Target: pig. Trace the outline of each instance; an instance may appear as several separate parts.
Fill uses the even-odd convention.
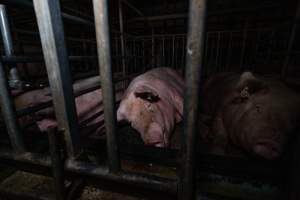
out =
[[[241,74],[224,72],[212,76],[205,82],[202,93],[202,114],[212,117],[210,123],[206,122],[207,126],[207,130],[202,130],[201,137],[211,141],[217,152],[226,152],[231,143],[232,144],[245,152],[252,155],[265,159],[272,160],[279,158],[283,153],[288,140],[298,127],[300,110],[300,96],[293,90],[288,87],[280,80],[256,75],[250,72],[245,72]]]
[[[104,123],[103,114],[102,93],[102,89],[98,89],[82,95],[75,98],[75,103],[77,114],[78,121],[81,128],[90,126],[94,126],[96,130],[94,131],[97,133],[102,133]],[[32,114],[27,116],[21,117],[19,120],[21,127],[25,127],[29,124],[34,124],[38,126],[38,132],[42,132],[47,130],[48,128],[57,126],[57,123],[55,119],[55,113],[53,107],[48,107]],[[15,105],[17,110],[21,110],[29,107],[33,107],[38,105],[44,103],[48,102],[52,100],[51,91],[49,87],[44,88],[36,90],[29,91],[20,95],[19,95],[14,98]],[[123,91],[119,82],[116,86],[116,101],[120,101]],[[77,90],[81,87],[86,84],[84,81],[79,81],[74,84],[74,90]]]
[[[133,128],[139,132],[143,141],[146,145],[150,145],[158,147],[168,147],[170,142],[170,137],[176,123],[180,122],[182,120],[183,106],[183,94],[185,86],[184,81],[176,71],[169,68],[164,67],[160,68],[157,68],[150,70],[143,74],[133,79],[124,93],[119,107],[117,111],[117,120],[120,121],[124,120],[129,122]]]

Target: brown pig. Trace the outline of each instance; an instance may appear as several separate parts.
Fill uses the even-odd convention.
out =
[[[225,150],[229,143],[254,155],[257,155],[266,159],[276,159],[281,155],[287,142],[289,137],[295,132],[299,124],[300,104],[300,97],[296,92],[289,88],[282,82],[276,79],[253,75],[251,72],[245,72],[241,74],[229,73],[221,73],[214,75],[208,79],[204,85],[203,92],[203,100],[202,105],[204,114],[212,116],[212,120],[206,133],[205,137],[211,139],[216,147],[220,149]]]

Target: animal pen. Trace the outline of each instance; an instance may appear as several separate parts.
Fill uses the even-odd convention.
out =
[[[0,67],[0,105],[5,126],[1,135],[0,165],[53,178],[55,199],[73,199],[86,182],[98,185],[104,185],[110,189],[128,187],[133,191],[143,194],[144,190],[183,200],[196,199],[217,199],[222,195],[230,199],[252,199],[247,197],[252,191],[261,192],[259,199],[270,193],[277,195],[277,191],[271,184],[281,182],[281,171],[283,167],[281,163],[265,161],[254,163],[252,161],[207,154],[196,148],[198,110],[201,100],[199,92],[202,81],[211,74],[224,71],[242,71],[249,70],[259,73],[273,74],[293,83],[298,80],[299,51],[295,48],[300,10],[300,2],[292,15],[282,19],[280,13],[283,3],[279,1],[265,1],[266,4],[246,6],[242,8],[220,8],[215,11],[208,6],[218,7],[219,0],[213,3],[203,0],[191,0],[184,2],[184,13],[166,14],[151,16],[138,8],[138,1],[120,0],[116,1],[96,0],[84,2],[93,14],[88,15],[71,1],[47,0],[5,0],[0,2],[0,25],[2,37]],[[123,89],[139,74],[153,68],[166,66],[178,70],[185,78],[187,87],[184,98],[184,115],[180,130],[180,149],[165,149],[125,143],[119,136],[124,127],[116,122],[116,108],[119,102],[115,97],[115,83],[121,83]],[[80,129],[76,115],[75,98],[100,88],[102,89],[103,111],[92,117],[104,115],[105,139],[83,141],[79,135]],[[25,135],[20,127],[18,119],[52,106],[54,107],[58,127],[47,131],[48,137],[34,135],[30,137]],[[53,100],[37,106],[16,110],[10,88],[28,90],[50,85]],[[141,162],[146,165],[158,165],[175,171],[175,175],[169,176],[129,170],[123,167],[126,160]],[[296,156],[292,158],[293,166],[288,180],[290,193],[297,192],[299,183],[299,160]],[[21,197],[37,199],[45,199],[41,193],[37,195],[18,191],[8,191],[0,187],[0,196],[17,199]],[[255,18],[256,12],[261,12],[263,17],[273,12],[275,17],[271,18],[265,17],[263,22]],[[86,83],[83,87],[73,88],[73,81],[85,78]],[[32,147],[34,142],[43,141],[40,146],[47,147],[47,151],[40,151]],[[236,20],[236,26],[230,24],[234,19],[236,13],[246,13],[242,20]],[[98,162],[92,162],[89,158],[89,154],[97,154]],[[169,32],[158,30],[163,26],[165,31],[171,26],[176,27]],[[222,189],[213,189],[212,184]],[[113,13],[114,17],[113,23],[110,18]],[[234,192],[224,192],[226,188]],[[210,27],[206,24],[217,24]],[[300,153],[299,148],[294,155]],[[113,7],[118,9],[110,12]],[[254,21],[260,25],[254,26]]]

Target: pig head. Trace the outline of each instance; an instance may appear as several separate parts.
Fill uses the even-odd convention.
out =
[[[204,87],[203,96],[203,109],[206,114],[212,114],[213,118],[208,135],[212,139],[215,146],[221,146],[225,149],[228,144],[230,143],[252,154],[257,155],[266,159],[274,159],[279,157],[282,153],[290,135],[297,129],[300,110],[300,100],[299,95],[287,87],[279,80],[268,78],[255,76],[249,72],[244,72],[243,74],[223,73],[214,76],[207,81]]]
[[[182,119],[183,105],[183,99],[184,81],[174,70],[167,68],[155,68],[139,76],[132,81],[125,92],[117,112],[117,121],[125,120],[129,122],[133,128],[139,132],[145,144],[160,147],[165,147],[169,146],[170,136],[174,128],[176,122],[178,122]]]

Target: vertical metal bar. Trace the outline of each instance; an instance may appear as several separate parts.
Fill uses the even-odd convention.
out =
[[[233,34],[234,33],[230,32],[230,37],[229,41],[227,54],[226,63],[226,67],[224,71],[228,70],[229,68],[230,61],[231,59],[232,45]]]
[[[14,102],[9,91],[8,81],[6,75],[4,67],[4,66],[1,61],[0,64],[0,105],[3,116],[10,139],[11,144],[13,148],[16,153],[21,153],[25,151],[25,149],[20,129],[17,119],[16,111],[14,106],[13,103]]]
[[[59,0],[34,0],[34,7],[37,19],[46,66],[53,99],[56,117],[58,123],[59,129],[64,131],[68,155],[72,158],[79,152],[78,141],[78,128],[76,111],[71,78],[71,74],[65,45],[64,32],[60,9]]]
[[[124,77],[126,74],[126,68],[125,55],[125,51],[124,34],[123,17],[123,13],[122,0],[120,0],[118,1],[119,11],[119,19],[120,33],[121,45],[122,67],[122,71]]]
[[[298,3],[295,18],[293,24],[292,30],[291,30],[289,39],[288,44],[288,45],[285,58],[283,65],[283,67],[281,73],[282,79],[284,79],[286,78],[289,64],[291,55],[293,50],[294,43],[297,36],[298,26],[299,26],[300,14],[300,1],[298,1]]]
[[[133,52],[134,66],[134,73],[138,72],[137,71],[137,65],[136,61],[137,57],[136,52],[136,39],[133,39]]]
[[[143,71],[145,71],[146,67],[145,68],[146,63],[145,58],[145,41],[143,37],[142,42],[142,49],[143,63]]]
[[[1,4],[0,5],[0,26],[3,43],[4,47],[5,55],[8,56],[12,56],[14,53],[12,38],[6,10],[6,6]],[[11,65],[9,71],[9,76],[11,83],[13,87],[17,86],[16,83],[17,85],[20,79],[16,65]]]
[[[245,52],[246,47],[247,35],[248,24],[248,20],[247,18],[244,26],[243,37],[243,39],[241,52],[240,65],[240,69],[243,70],[245,69],[245,66],[243,66],[244,62]]]
[[[151,57],[152,55],[152,67],[150,68],[153,68],[155,64],[155,43],[154,34],[154,30],[152,27],[152,31],[151,44],[152,48],[151,51],[152,49],[151,53],[152,51]]]
[[[175,53],[175,36],[172,36],[172,68],[175,68],[174,63],[175,59],[174,61]]]
[[[163,35],[162,40],[162,47],[163,61],[163,66],[165,66],[165,62],[166,64],[165,59],[165,38]]]
[[[186,47],[185,43],[186,39],[184,36],[182,39],[182,50],[183,48],[182,53],[182,69],[181,74],[184,75],[185,69],[184,70],[185,61],[185,57]]]
[[[64,172],[63,174],[64,168],[64,164],[62,156],[61,148],[61,144],[59,136],[62,135],[55,129],[48,129],[47,134],[48,132],[49,148],[51,159],[52,173],[54,180],[54,186],[56,198],[56,200],[64,200],[65,193],[64,188],[65,188],[64,183]]]
[[[107,140],[107,148],[109,163],[109,167],[112,172],[117,172],[120,167],[120,162],[118,153],[118,148],[116,134],[116,127],[115,104],[115,99],[112,78],[111,58],[110,51],[109,26],[108,19],[108,4],[107,0],[93,0],[94,13],[95,17],[96,30],[96,34],[98,49],[98,58],[100,66],[100,72],[102,88],[103,99],[104,111],[104,116],[106,132]]]
[[[184,130],[182,136],[182,153],[183,157],[182,162],[182,173],[180,177],[180,181],[179,200],[191,200],[195,198],[195,156],[197,121],[199,102],[199,89],[202,65],[203,61],[205,29],[206,11],[206,0],[189,0],[189,16],[186,61],[186,69],[185,74],[186,86],[184,104]]]
[[[221,34],[219,31],[217,34],[217,45],[216,52],[217,50],[216,55],[216,59],[215,63],[216,61],[215,65],[216,63],[216,68],[217,70],[215,71],[219,72],[220,68],[219,70],[219,61],[220,47]]]

